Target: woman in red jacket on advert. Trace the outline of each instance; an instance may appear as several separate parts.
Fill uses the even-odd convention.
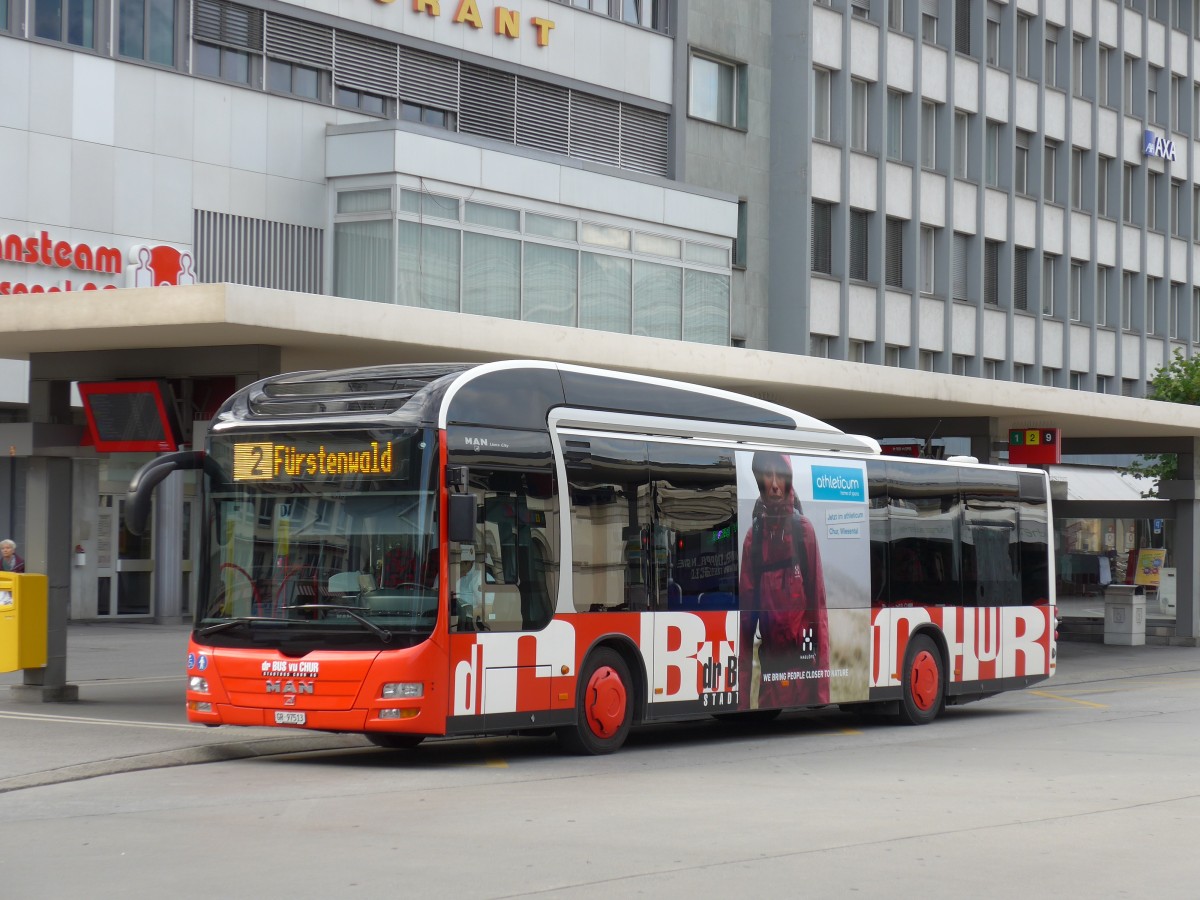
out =
[[[791,459],[780,452],[757,451],[751,465],[760,493],[751,527],[744,541],[740,578],[742,672],[750,672],[751,654],[756,635],[759,639],[760,684],[757,704],[759,708],[786,707],[829,703],[829,650],[825,586],[818,543],[812,523],[798,510],[793,490]]]

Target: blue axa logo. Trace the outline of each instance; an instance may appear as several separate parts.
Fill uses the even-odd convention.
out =
[[[813,498],[818,500],[866,502],[865,479],[861,470],[850,468],[813,465],[812,470]]]

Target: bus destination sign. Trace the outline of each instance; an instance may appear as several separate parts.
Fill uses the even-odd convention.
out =
[[[308,446],[267,441],[263,442],[237,442],[233,448],[233,478],[234,482],[253,481],[281,481],[336,478],[358,476],[394,476],[398,474],[392,442],[369,441],[355,442],[350,445],[330,445],[324,442]],[[400,468],[406,468],[401,460]]]

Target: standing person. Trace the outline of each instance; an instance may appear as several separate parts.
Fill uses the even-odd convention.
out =
[[[16,543],[10,539],[6,539],[0,542],[0,570],[17,573],[24,573],[25,569],[24,561],[20,556],[16,554]]]
[[[750,673],[756,631],[761,640],[759,648],[760,682],[758,706],[762,708],[823,704],[829,702],[829,659],[826,596],[819,548],[812,523],[798,510],[793,489],[791,460],[779,452],[759,451],[753,455],[752,469],[760,494],[749,533],[744,540],[740,578],[740,607],[742,611],[741,672]]]

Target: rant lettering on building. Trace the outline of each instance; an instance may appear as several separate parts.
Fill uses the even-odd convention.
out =
[[[485,18],[480,9],[478,0],[437,0],[409,0],[413,13],[438,18],[442,16],[444,6],[446,11],[453,10],[450,21],[457,25],[463,25],[482,30],[485,26]],[[492,8],[488,23],[496,35],[515,40],[520,37],[522,21],[520,11],[497,5]],[[555,22],[545,17],[532,16],[528,19],[537,47],[548,47],[551,32],[555,27]],[[395,2],[395,0],[376,0],[376,2],[385,5]]]

